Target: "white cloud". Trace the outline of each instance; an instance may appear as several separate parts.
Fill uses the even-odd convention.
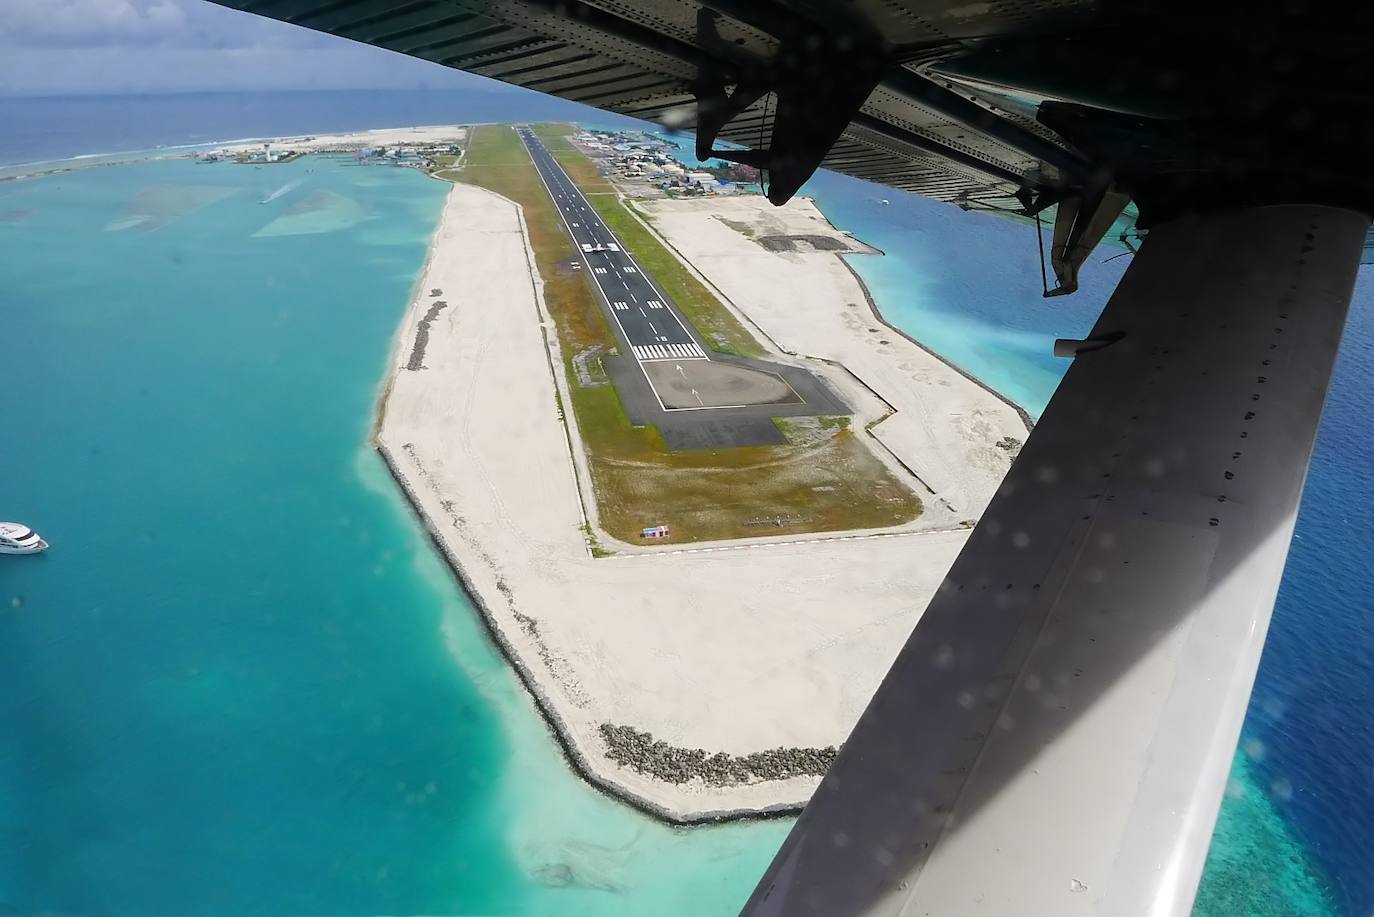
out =
[[[23,96],[157,93],[199,91],[257,91],[329,89],[493,88],[497,85],[479,77],[378,49],[338,40],[323,48],[256,47],[252,48],[196,48],[152,47],[133,52],[124,48],[49,48],[17,49],[0,54],[0,96]]]
[[[448,87],[473,85],[478,78],[420,60],[198,0],[0,0],[0,96],[150,93],[229,90]]]
[[[187,23],[186,9],[179,0],[6,0],[0,7],[0,40],[10,45],[57,43],[67,43],[74,40],[105,44],[133,38],[142,39],[173,35]]]

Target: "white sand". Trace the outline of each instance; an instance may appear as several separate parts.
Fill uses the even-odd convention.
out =
[[[423,145],[462,142],[466,136],[467,127],[455,125],[438,125],[414,127],[377,129],[358,132],[272,138],[226,145],[222,149],[229,151],[248,149],[261,149],[264,143],[270,143],[272,149],[311,152],[330,150],[361,149],[366,147],[391,146],[403,144],[419,144]]]
[[[880,394],[897,412],[873,428],[872,433],[938,494],[938,501],[921,494],[931,509],[924,521],[977,520],[1010,466],[1011,452],[994,445],[1006,435],[1023,442],[1029,432],[1019,412],[880,321],[869,306],[862,285],[836,254],[825,252],[770,252],[722,220],[749,226],[755,238],[782,235],[820,235],[862,248],[832,226],[809,199],[796,199],[779,209],[757,195],[636,202],[671,247],[747,320],[786,352],[836,361]],[[941,502],[949,513],[939,513]]]
[[[842,742],[966,538],[963,530],[844,539],[823,537],[590,558],[580,529],[583,519],[569,443],[556,405],[555,342],[516,205],[483,190],[457,184],[450,192],[423,279],[401,329],[378,441],[484,608],[486,616],[567,744],[592,778],[674,818],[688,820],[722,812],[801,804],[819,780],[809,777],[732,787],[664,783],[608,760],[598,728],[603,723],[634,726],[674,745],[740,754],[782,746],[821,747]],[[955,410],[1024,436],[1013,413],[901,339],[884,350],[864,340],[855,308],[833,306],[858,295],[834,270],[834,256],[782,262],[787,270],[727,258],[746,244],[739,236],[708,239],[707,271],[774,335],[798,349],[852,357],[873,385],[910,389],[913,375],[931,389],[914,396],[883,390],[885,397],[915,415],[893,445],[920,465],[930,455],[930,473],[968,508],[980,506],[999,471],[969,472],[951,466],[975,447],[967,436],[939,438]],[[450,304],[432,325],[422,371],[406,371],[417,323],[433,302],[432,287]],[[763,288],[773,282],[796,297],[792,323]],[[711,220],[684,208],[670,219],[675,235]],[[769,270],[771,279],[752,286],[736,275]],[[828,322],[811,338],[807,322]],[[838,320],[824,318],[826,295]]]

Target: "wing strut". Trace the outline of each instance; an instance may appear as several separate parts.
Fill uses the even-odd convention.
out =
[[[1351,210],[1290,204],[1184,217],[1153,229],[1088,338],[1062,351],[1078,355],[998,493],[744,911],[750,915],[1186,915],[1191,907],[1268,626],[1369,220]]]
[[[877,40],[865,41],[850,32],[835,36],[816,29],[798,32],[777,28],[784,33],[777,53],[768,61],[735,61],[730,68],[702,71],[695,88],[698,100],[696,156],[701,161],[718,158],[750,165],[768,172],[767,197],[775,204],[785,204],[812,175],[880,81],[887,62],[887,52]],[[723,127],[769,91],[777,98],[771,135],[765,150],[714,150],[714,142]],[[719,49],[725,45],[714,26],[719,14],[703,6],[697,17],[697,40],[704,48]],[[727,89],[727,80],[734,83],[733,92]]]

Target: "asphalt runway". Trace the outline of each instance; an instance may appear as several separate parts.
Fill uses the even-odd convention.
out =
[[[795,404],[803,400],[779,374],[711,361],[656,361],[644,364],[644,370],[665,408],[671,410],[736,407],[767,404]]]
[[[795,366],[714,353],[603,222],[590,203],[530,129],[516,128],[566,229],[579,249],[575,266],[586,270],[601,294],[603,307],[612,320],[621,355],[602,358],[633,425],[656,425],[670,450],[782,445],[786,440],[771,418],[776,416],[843,415],[852,413],[844,401],[811,372]]]
[[[642,364],[662,360],[706,360],[706,350],[689,329],[688,324],[600,219],[595,210],[531,130],[520,127],[519,133],[568,231],[581,251],[583,261],[600,291],[634,358]]]

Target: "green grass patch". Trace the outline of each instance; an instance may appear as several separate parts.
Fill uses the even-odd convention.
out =
[[[562,122],[531,124],[531,130],[543,143],[550,152],[554,152],[573,149],[572,144],[567,138],[578,131],[574,124]]]
[[[592,161],[579,152],[569,150],[552,154],[555,159],[585,194],[594,196],[614,193],[615,189]]]
[[[797,423],[782,417],[774,417],[770,419],[774,425],[787,439],[789,443],[793,443],[798,439],[800,431]]]
[[[583,191],[590,194],[614,192],[614,188],[591,160],[575,148],[568,137],[577,131],[575,125],[556,123],[535,125],[532,129],[560,165]]]
[[[816,445],[848,431],[851,418],[846,416],[817,417],[811,416],[788,417],[771,417],[773,423],[786,438],[790,445],[807,447]]]

